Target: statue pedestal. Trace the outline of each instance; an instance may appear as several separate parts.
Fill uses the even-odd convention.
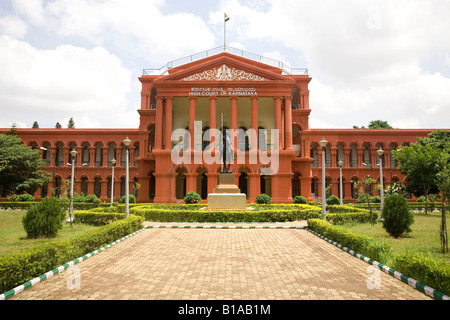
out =
[[[239,188],[235,185],[234,180],[234,174],[230,173],[219,173],[219,184],[214,190],[212,194],[208,194],[208,210],[217,210],[221,209],[228,210],[246,210],[247,205],[246,196],[244,193],[241,193]]]

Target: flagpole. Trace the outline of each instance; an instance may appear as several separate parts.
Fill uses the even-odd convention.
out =
[[[226,13],[224,13],[224,53],[226,50]]]

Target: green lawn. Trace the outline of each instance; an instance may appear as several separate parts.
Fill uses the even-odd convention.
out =
[[[0,210],[0,256],[11,253],[21,252],[24,249],[29,248],[53,241],[68,240],[97,227],[79,224],[74,224],[72,229],[69,224],[64,223],[63,228],[58,233],[57,237],[49,239],[27,239],[22,224],[22,218],[26,211],[27,210]]]
[[[414,213],[414,224],[411,226],[412,232],[396,239],[388,234],[381,224],[383,223],[378,223],[373,226],[369,223],[361,224],[347,224],[342,226],[352,232],[363,234],[370,237],[382,240],[392,247],[393,251],[397,254],[400,254],[404,252],[408,249],[426,251],[445,259],[450,264],[450,254],[441,255],[440,237],[439,232],[440,232],[441,212],[433,212],[426,215],[423,213]],[[450,214],[446,215],[448,226],[450,223]],[[449,236],[450,234],[450,230],[448,230]]]

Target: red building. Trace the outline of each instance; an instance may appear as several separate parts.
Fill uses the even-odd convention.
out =
[[[76,149],[75,192],[98,195],[102,200],[109,201],[111,196],[112,159],[117,160],[114,177],[114,201],[118,200],[125,190],[125,147],[122,141],[128,136],[132,141],[129,149],[130,159],[130,192],[134,191],[132,182],[139,182],[138,202],[181,202],[186,192],[197,191],[205,200],[217,185],[218,175],[222,168],[217,151],[211,143],[218,137],[212,129],[231,129],[234,146],[234,160],[231,167],[236,183],[251,203],[259,193],[270,194],[274,203],[292,203],[293,196],[302,195],[310,199],[321,197],[322,165],[322,148],[318,142],[324,137],[328,142],[326,149],[326,184],[332,184],[331,193],[339,197],[339,160],[343,161],[342,171],[344,201],[354,201],[358,195],[350,180],[359,180],[369,175],[379,181],[378,148],[385,150],[382,158],[384,186],[403,179],[390,152],[399,146],[416,141],[416,137],[425,136],[433,130],[401,129],[310,129],[309,124],[310,105],[308,85],[311,79],[306,70],[290,69],[280,64],[273,66],[272,61],[245,58],[242,54],[222,52],[194,61],[168,68],[162,74],[151,75],[145,70],[139,79],[142,85],[139,129],[18,129],[18,134],[26,145],[42,150],[42,157],[48,161],[45,170],[53,174],[53,182],[33,196],[37,199],[49,194],[51,186],[59,188],[62,180],[71,177],[71,150]],[[0,133],[5,133],[10,129],[2,129]]]

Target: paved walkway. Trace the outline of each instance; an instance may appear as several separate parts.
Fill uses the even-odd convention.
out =
[[[127,299],[138,300],[204,300],[208,299],[219,300],[254,300],[259,299],[282,300],[339,300],[373,300],[427,300],[431,298],[383,272],[374,273],[369,265],[303,229],[239,229],[153,228],[142,231],[102,252],[76,264],[73,270],[67,270],[16,295],[11,300],[33,299],[70,300],[74,299],[85,300]],[[379,275],[379,288],[370,289],[367,282]],[[283,226],[304,225],[304,223],[271,224],[256,224],[260,226]],[[254,226],[254,224],[229,224],[217,223],[203,225],[226,226]],[[153,225],[201,225],[197,224],[146,223]]]

